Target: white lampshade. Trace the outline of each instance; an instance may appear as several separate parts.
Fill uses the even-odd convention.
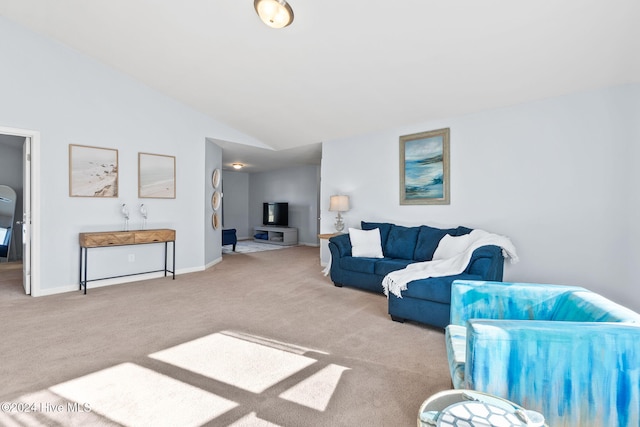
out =
[[[349,197],[345,195],[334,195],[330,197],[330,204],[329,211],[345,212],[350,209],[349,202]]]
[[[282,28],[291,24],[294,18],[293,11],[289,4],[284,0],[254,0],[254,7],[260,18],[265,24],[273,28]]]

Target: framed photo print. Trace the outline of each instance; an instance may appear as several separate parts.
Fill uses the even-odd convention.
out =
[[[69,144],[69,197],[118,197],[118,150],[115,149]]]
[[[175,156],[162,155],[147,153],[138,153],[138,198],[176,198],[176,169]]]
[[[446,128],[437,130],[418,133],[400,137],[400,205],[431,204],[450,204],[449,160],[450,130]]]

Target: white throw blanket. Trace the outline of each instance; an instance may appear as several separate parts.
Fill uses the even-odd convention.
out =
[[[438,254],[448,254],[455,253],[455,255],[442,259],[435,259],[431,261],[412,263],[403,269],[389,273],[383,280],[382,285],[384,289],[384,294],[388,296],[390,292],[401,298],[401,291],[406,290],[408,282],[431,277],[440,277],[459,274],[466,269],[474,250],[484,245],[493,245],[501,247],[504,258],[510,258],[512,264],[518,262],[518,257],[514,246],[508,237],[490,233],[483,230],[474,230],[467,235],[455,237],[445,236],[440,242],[434,254],[434,258],[438,258]]]

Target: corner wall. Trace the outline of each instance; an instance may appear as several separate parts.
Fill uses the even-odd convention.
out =
[[[374,133],[324,142],[323,149],[321,199],[321,232],[331,232],[334,215],[328,211],[329,195],[340,193],[351,196],[352,209],[344,215],[348,227],[359,227],[360,220],[392,222],[405,225],[468,226],[510,236],[519,252],[521,263],[505,266],[505,280],[581,285],[639,310],[640,300],[631,271],[636,269],[639,252],[637,219],[640,213],[636,184],[639,180],[636,164],[638,160],[640,85],[634,84],[576,94],[458,117],[415,124]],[[451,128],[451,205],[399,206],[399,136],[444,127]]]
[[[76,290],[78,286],[78,270],[79,258],[78,233],[84,231],[122,230],[123,222],[120,207],[125,202],[131,209],[131,228],[140,227],[142,220],[138,210],[142,202],[149,210],[148,228],[176,228],[176,266],[179,273],[204,269],[205,262],[205,237],[202,230],[212,219],[205,217],[205,168],[202,160],[205,155],[205,141],[207,137],[259,146],[264,144],[225,125],[199,113],[61,44],[39,35],[0,17],[0,55],[2,62],[0,69],[0,126],[38,131],[41,136],[40,204],[41,208],[41,283],[32,289],[34,296]],[[69,197],[68,144],[77,144],[117,149],[119,164],[119,198]],[[162,245],[141,245],[149,247],[121,247],[91,250],[89,279],[159,269]],[[176,199],[138,199],[137,158],[139,152],[176,156]]]

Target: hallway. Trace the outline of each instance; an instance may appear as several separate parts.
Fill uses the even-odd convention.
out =
[[[23,266],[21,261],[16,262],[0,263],[0,300],[5,300],[13,298],[17,298],[26,297],[22,283],[22,270]]]

